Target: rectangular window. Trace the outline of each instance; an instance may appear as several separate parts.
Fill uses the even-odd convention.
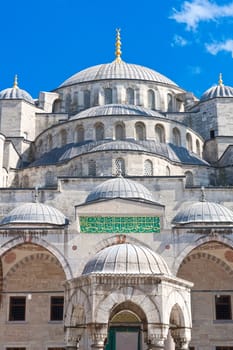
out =
[[[62,321],[63,319],[63,315],[64,297],[62,296],[58,296],[60,297],[51,297],[50,317],[50,320],[53,321]]]
[[[26,350],[26,348],[24,347],[7,347],[6,350]]]
[[[9,321],[25,321],[26,307],[26,298],[25,296],[22,296],[18,297],[10,297],[9,314]]]
[[[216,320],[230,320],[232,319],[231,306],[231,299],[230,295],[219,295],[215,296],[215,302],[216,316]]]
[[[218,346],[217,345],[216,350],[233,350],[233,347],[231,346]]]

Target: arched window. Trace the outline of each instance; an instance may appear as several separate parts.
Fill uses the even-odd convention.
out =
[[[142,123],[139,122],[135,124],[136,138],[136,140],[145,140],[146,138],[145,125]]]
[[[90,107],[90,91],[88,90],[84,90],[84,108],[86,109]]]
[[[156,141],[160,142],[161,143],[165,143],[165,133],[163,125],[159,124],[158,123],[155,127],[155,133]]]
[[[88,176],[96,176],[96,162],[93,160],[89,160],[88,163]]]
[[[67,141],[67,132],[64,128],[63,131],[62,129],[60,134],[61,140],[61,146],[62,146],[66,145]]]
[[[79,144],[79,142],[83,142],[84,140],[84,130],[83,126],[78,126],[76,130],[76,140]]]
[[[117,124],[115,127],[115,139],[118,140],[124,140],[125,138],[125,128],[123,124]]]
[[[153,110],[155,109],[155,95],[154,91],[150,89],[150,90],[147,91],[148,109],[149,108]]]
[[[115,161],[115,169],[116,175],[121,175],[125,176],[125,163],[124,159],[120,158],[117,158]]]
[[[170,176],[171,172],[169,166],[166,166],[166,176]]]
[[[173,108],[173,98],[171,94],[168,94],[167,97],[167,110],[168,112],[172,112]]]
[[[113,102],[112,99],[112,89],[110,88],[105,88],[104,91],[104,104],[111,104]]]
[[[177,146],[181,146],[181,137],[179,129],[175,127],[174,129],[173,127],[173,144]]]
[[[61,108],[61,101],[58,99],[54,101],[52,109],[52,113],[59,113]]]
[[[196,153],[199,155],[197,156],[201,156],[201,149],[199,140],[196,140]]]
[[[126,93],[126,102],[127,104],[131,104],[134,105],[135,101],[134,94],[134,90],[131,88],[127,88]]]
[[[194,185],[193,173],[190,171],[186,171],[185,173],[186,179],[185,187],[186,185],[186,187],[190,187]]]
[[[144,165],[144,175],[147,176],[153,176],[153,165],[151,161],[149,160],[145,160]]]
[[[102,123],[98,123],[97,125],[96,123],[95,130],[95,135],[96,141],[99,141],[104,139],[104,127]]]
[[[186,143],[188,150],[192,152],[193,150],[192,143],[192,139],[191,134],[187,133],[186,136]]]

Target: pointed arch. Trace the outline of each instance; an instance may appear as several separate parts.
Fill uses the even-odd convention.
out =
[[[144,175],[147,176],[153,176],[153,164],[151,160],[148,159],[144,161]]]
[[[156,124],[155,129],[155,137],[157,142],[161,143],[165,143],[165,133],[164,126],[161,124]]]
[[[181,146],[181,135],[179,129],[176,127],[174,127],[172,131],[172,135],[173,139],[172,141],[175,146]]]
[[[136,140],[146,140],[146,131],[144,123],[140,122],[138,122],[135,124],[135,128]]]
[[[135,94],[134,89],[130,88],[127,88],[126,93],[126,103],[132,105],[136,104],[135,103]]]

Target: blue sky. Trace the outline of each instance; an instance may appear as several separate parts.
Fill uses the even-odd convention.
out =
[[[0,89],[11,87],[13,83],[14,75],[18,74],[20,87],[28,91],[35,99],[40,91],[50,91],[59,86],[62,82],[75,73],[87,67],[113,61],[115,48],[115,28],[121,28],[122,50],[122,59],[127,62],[149,67],[163,74],[171,79],[184,89],[195,93],[198,98],[208,88],[217,83],[219,73],[223,73],[223,80],[225,85],[233,86],[233,1],[215,0],[163,0],[119,0],[115,1],[107,0],[13,0],[2,2],[0,16],[1,48],[0,63]]]

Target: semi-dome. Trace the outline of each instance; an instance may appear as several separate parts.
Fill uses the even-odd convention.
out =
[[[137,80],[150,81],[163,84],[176,86],[178,85],[165,76],[149,68],[142,66],[134,64],[130,64],[123,61],[114,60],[114,61],[110,63],[102,64],[90,67],[79,72],[73,75],[60,85],[60,87],[63,87],[81,83],[94,81],[114,79],[131,80]]]
[[[207,223],[222,223],[233,224],[233,212],[224,206],[217,203],[205,201],[200,201],[187,206],[183,209],[177,213],[172,222],[174,224]]]
[[[93,273],[104,274],[159,274],[172,275],[166,263],[162,257],[150,249],[144,246],[128,243],[121,243],[123,244],[118,244],[107,247],[100,251],[92,258],[88,261],[83,270],[82,275],[85,275]]]
[[[86,118],[91,117],[103,116],[108,115],[130,115],[150,117],[158,117],[163,118],[164,116],[160,113],[156,111],[147,108],[133,105],[117,104],[109,104],[107,105],[91,107],[71,117],[70,120]]]
[[[18,85],[17,81],[17,77],[15,77],[15,79],[14,84],[12,88],[8,88],[1,91],[0,92],[0,98],[1,100],[6,99],[19,99],[24,100],[32,104],[34,104],[34,101],[30,94],[24,90],[19,88]]]
[[[224,85],[222,80],[222,76],[220,73],[218,85],[216,85],[210,88],[206,91],[204,93],[201,98],[201,101],[208,100],[213,98],[226,97],[233,97],[233,87],[228,86]]]
[[[57,225],[62,226],[68,224],[68,219],[57,209],[47,205],[40,203],[27,203],[19,206],[15,208],[1,221],[0,225],[5,225],[26,224],[42,224]]]
[[[119,177],[112,179],[106,181],[99,185],[92,191],[90,193],[87,197],[85,203],[104,199],[123,198],[143,200],[147,201],[154,202],[154,200],[151,192],[143,185],[134,181],[119,176]]]

